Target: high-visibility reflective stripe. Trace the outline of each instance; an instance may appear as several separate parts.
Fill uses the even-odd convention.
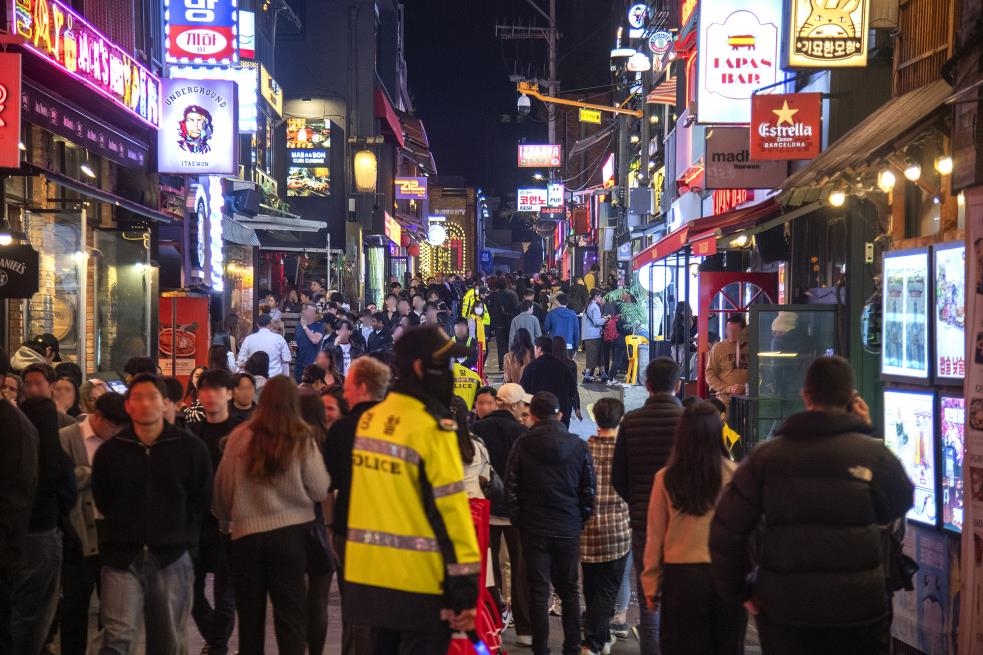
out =
[[[463,481],[453,483],[433,488],[433,494],[434,498],[441,498],[465,491],[465,485]]]
[[[448,575],[456,576],[473,575],[480,573],[480,562],[474,562],[476,563],[456,564],[447,564],[447,571]]]
[[[348,529],[347,541],[369,545],[373,545],[420,552],[439,552],[439,546],[436,539],[427,537],[400,535],[378,531]]]
[[[392,457],[418,466],[421,460],[420,456],[417,452],[410,448],[402,445],[394,444],[385,440],[366,437],[357,437],[354,444],[354,449]]]

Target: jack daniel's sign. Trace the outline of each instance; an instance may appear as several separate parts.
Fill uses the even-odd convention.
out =
[[[0,299],[25,299],[30,298],[39,290],[39,257],[38,252],[28,245],[11,245],[0,248]]]

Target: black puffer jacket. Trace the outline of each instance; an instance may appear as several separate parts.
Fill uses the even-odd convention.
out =
[[[879,441],[869,436],[871,428],[852,416],[841,412],[804,412],[791,416],[772,439],[757,447],[739,468],[717,505],[710,540],[713,576],[722,595],[736,602],[752,596],[762,613],[776,623],[820,627],[846,627],[872,624],[886,618],[889,608],[882,561],[882,526],[904,516],[913,503],[913,487],[898,459]],[[762,523],[754,556],[759,565],[752,588],[747,582],[749,537]]]
[[[491,465],[495,472],[504,480],[506,476],[509,456],[514,445],[518,439],[527,433],[527,428],[514,417],[512,413],[506,410],[497,410],[477,422],[472,427],[472,432],[481,438],[488,452]],[[504,499],[492,503],[491,515],[498,517],[508,517]]]
[[[585,442],[578,437],[569,433],[558,420],[541,421],[515,443],[509,459],[506,483],[508,512],[513,524],[525,534],[546,537],[574,538],[580,535],[593,510],[596,485],[592,460]]]
[[[683,411],[682,403],[672,394],[659,394],[649,398],[643,407],[627,413],[624,417],[619,430],[612,467],[612,486],[629,505],[631,526],[634,533],[644,535],[646,530],[648,505],[655,475],[665,465],[674,444],[676,429]]]

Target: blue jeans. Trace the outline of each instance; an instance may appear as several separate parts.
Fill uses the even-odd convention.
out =
[[[11,585],[11,629],[14,653],[39,653],[45,643],[57,608],[62,558],[62,534],[56,527],[46,531],[25,534],[21,559],[12,570]]]
[[[627,556],[622,582],[615,603],[614,614],[617,619],[620,619],[626,615],[630,605],[631,593],[631,580],[634,573],[633,555],[630,551]]]
[[[641,591],[643,588],[641,582],[641,576],[644,569],[645,532],[639,533],[633,531],[633,541],[632,552],[635,569],[637,590],[639,590],[640,620],[639,631],[640,655],[661,655],[660,642],[660,623],[659,598],[655,599],[656,609],[651,611],[642,597]]]
[[[128,655],[136,646],[141,615],[145,623],[147,655],[182,655],[186,654],[185,633],[191,609],[194,572],[190,556],[187,552],[170,565],[162,567],[150,550],[144,550],[125,571],[104,566],[101,575],[101,618],[103,629],[98,655]]]

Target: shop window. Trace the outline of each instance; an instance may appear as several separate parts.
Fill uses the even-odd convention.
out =
[[[96,259],[94,285],[96,314],[94,323],[95,335],[95,358],[97,371],[121,371],[129,357],[149,355],[151,346],[152,327],[156,322],[156,287],[155,269],[150,266],[149,252],[150,234],[146,231],[121,231],[97,230],[94,242],[102,255]]]
[[[904,194],[905,224],[905,238],[912,238],[937,234],[940,228],[941,204],[935,202],[935,198],[916,183],[906,181]]]
[[[226,305],[224,309],[226,315],[233,313],[252,324],[253,318],[254,296],[254,259],[252,247],[230,244],[224,246]]]

